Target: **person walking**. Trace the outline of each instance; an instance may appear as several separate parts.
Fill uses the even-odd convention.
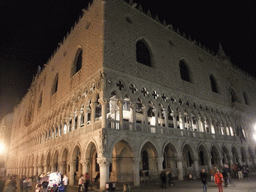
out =
[[[78,192],[83,192],[83,188],[84,178],[82,173],[78,181],[79,188],[78,186]]]
[[[28,178],[25,178],[23,181],[23,190],[26,192],[28,192]]]
[[[224,182],[224,186],[227,187],[228,185],[228,172],[226,168],[225,167],[222,174],[223,176]]]
[[[211,177],[211,181],[214,181],[215,169],[213,166],[210,170]]]
[[[169,186],[173,186],[173,180],[171,171],[169,171],[167,175],[168,179],[168,182]]]
[[[86,172],[85,177],[85,184],[84,182],[85,192],[89,191],[88,190],[88,188],[90,180],[88,172]]]
[[[162,171],[160,175],[161,183],[161,188],[165,188],[166,190],[167,186],[166,184],[167,182],[166,172],[164,171]]]
[[[206,172],[205,173],[205,169],[202,169],[201,174],[200,172],[200,176],[203,186],[203,192],[207,192],[207,176],[208,176]]]
[[[20,188],[20,192],[23,192],[23,181],[25,180],[25,176],[21,176],[23,177],[21,178],[19,184]]]
[[[215,174],[215,178],[214,176],[215,180],[216,185],[217,184],[219,192],[223,192],[223,186],[222,185],[223,181],[223,177],[222,173],[218,172],[220,171],[218,169]]]
[[[63,178],[63,183],[65,190],[65,192],[67,191],[68,179],[68,178],[65,174]]]

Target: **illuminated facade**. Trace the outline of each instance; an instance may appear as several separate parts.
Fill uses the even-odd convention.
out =
[[[59,171],[70,177],[70,184],[74,184],[74,174],[89,173],[92,180],[100,171],[100,187],[104,189],[106,181],[133,182],[135,186],[140,184],[140,171],[148,172],[152,179],[157,178],[162,169],[171,170],[174,176],[181,180],[189,174],[197,176],[202,168],[208,169],[216,164],[220,169],[224,163],[230,165],[236,163],[254,165],[256,160],[256,151],[255,144],[251,137],[253,133],[252,127],[255,120],[256,96],[256,81],[234,67],[220,46],[217,54],[211,53],[207,48],[174,30],[172,26],[151,17],[150,11],[146,15],[139,6],[119,0],[95,0],[63,42],[43,70],[39,70],[28,92],[14,112],[8,173],[30,176],[51,171]]]
[[[9,153],[8,154],[10,142],[11,137],[12,123],[13,119],[13,115],[14,114],[10,113],[3,118],[0,123],[0,176],[5,176],[6,172],[6,162],[8,161],[8,157]]]

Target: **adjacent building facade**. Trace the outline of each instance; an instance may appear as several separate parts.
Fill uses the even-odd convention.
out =
[[[157,178],[161,170],[171,170],[174,176],[181,180],[189,174],[197,176],[202,168],[209,170],[214,164],[220,168],[225,164],[231,165],[238,163],[253,166],[256,161],[256,148],[253,140],[256,103],[256,80],[234,67],[220,45],[218,53],[213,53],[199,43],[174,30],[172,26],[153,18],[149,12],[143,13],[141,6],[120,0],[95,0],[84,13],[75,27],[63,41],[58,49],[43,69],[39,70],[27,94],[14,110],[11,141],[7,170],[9,174],[26,175],[30,176],[53,171],[59,171],[70,178],[70,184],[74,184],[75,176],[88,172],[92,180],[100,173],[100,186],[103,190],[107,181],[124,182],[133,182],[135,186],[140,184],[140,171],[148,174],[153,178]]]

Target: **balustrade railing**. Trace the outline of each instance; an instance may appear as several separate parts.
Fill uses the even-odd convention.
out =
[[[212,139],[229,140],[236,140],[236,136],[225,135],[215,134],[206,132],[202,132],[184,129],[177,129],[170,127],[154,126],[150,125],[146,125],[142,123],[136,123],[125,121],[123,121],[123,125],[121,126],[119,121],[117,120],[107,119],[107,128],[112,129],[118,130],[133,131],[141,132],[146,133],[156,134],[169,135],[176,136],[181,137],[179,136],[190,138]]]

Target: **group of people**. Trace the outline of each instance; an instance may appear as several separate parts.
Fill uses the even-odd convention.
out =
[[[228,186],[226,185],[227,181],[226,178],[224,178],[223,174],[218,169],[214,168],[212,168],[211,171],[211,180],[213,179],[217,185],[218,187],[219,192],[223,192],[223,182],[225,182],[225,186]],[[208,175],[205,171],[205,169],[202,169],[201,174],[200,172],[200,176],[203,186],[203,191],[206,192],[207,192],[207,181]]]
[[[32,179],[31,177],[27,177],[24,175],[23,175],[20,180],[20,191],[22,192],[24,192],[22,191],[27,192],[32,190]]]
[[[15,175],[11,175],[13,176],[10,176],[10,180],[6,180],[1,186],[2,190],[0,191],[9,192],[16,192],[17,188],[18,190],[18,185],[16,180],[16,176]],[[19,183],[20,192],[27,192],[32,191],[32,179],[31,177],[27,177],[23,175],[20,180]]]
[[[55,172],[57,173],[53,173],[46,175],[41,175],[38,179],[38,181],[35,187],[35,192],[47,192],[49,191],[54,192],[63,192],[67,191],[68,179],[69,178],[65,175],[63,176],[62,174]]]
[[[238,163],[239,164],[233,164],[232,166],[232,170],[234,174],[234,176],[238,178],[239,179],[247,179],[249,175],[249,167],[246,165],[242,165]]]
[[[79,187],[78,188],[78,192],[86,192],[88,191],[88,187],[90,182],[90,178],[88,173],[87,173],[84,175],[82,174],[79,179],[78,182]]]
[[[216,185],[217,184],[219,192],[223,192],[223,184],[224,182],[224,186],[227,187],[230,181],[230,178],[231,172],[228,165],[226,164],[224,164],[223,172],[222,173],[218,170],[216,166],[211,168],[210,172],[211,176],[211,181],[215,181]],[[249,171],[248,166],[237,164],[238,165],[232,165],[232,170],[234,174],[234,176],[240,179],[244,178],[244,179],[248,178],[248,175]],[[203,186],[203,190],[206,191],[207,191],[207,178],[208,176],[204,169],[203,169],[200,174],[200,176]]]

